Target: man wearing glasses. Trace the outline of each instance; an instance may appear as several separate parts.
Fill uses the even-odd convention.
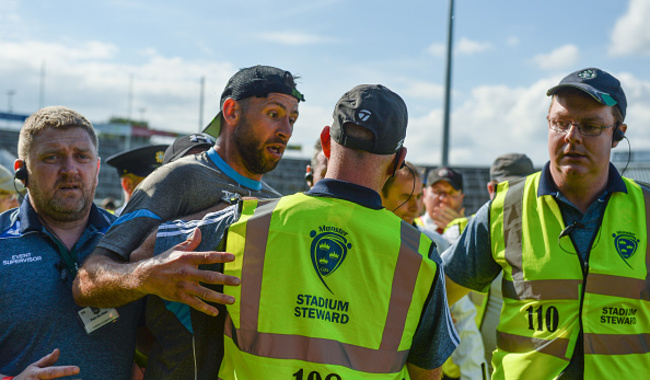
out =
[[[426,186],[423,191],[423,202],[425,206],[426,213],[416,220],[416,223],[436,232],[442,234],[446,226],[453,220],[464,216],[464,210],[462,203],[464,198],[463,187],[463,179],[462,174],[452,168],[442,167],[430,171],[427,178]]]
[[[502,293],[504,302],[497,331],[497,347],[492,360],[494,370],[493,379],[534,378],[595,379],[646,373],[650,365],[648,338],[650,331],[648,292],[647,210],[648,188],[620,175],[609,159],[611,151],[625,136],[626,98],[619,81],[608,73],[595,67],[573,72],[546,93],[552,98],[548,116],[548,145],[550,160],[541,171],[522,179],[499,184],[496,197],[481,208],[455,244],[443,255],[449,300],[452,304],[470,289],[483,291],[503,269]]]

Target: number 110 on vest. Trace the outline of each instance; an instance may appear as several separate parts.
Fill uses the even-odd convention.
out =
[[[557,329],[559,321],[559,314],[557,308],[553,306],[548,307],[544,313],[542,305],[535,309],[531,306],[525,310],[529,311],[528,312],[529,331],[530,330],[544,331],[544,324],[549,332],[553,332]],[[537,327],[535,330],[535,318],[536,320]]]
[[[317,371],[313,371],[308,374],[306,379],[305,379],[303,374],[305,370],[301,369],[292,375],[297,380],[341,380],[341,377],[337,374],[332,373],[328,374],[324,377],[318,372]]]

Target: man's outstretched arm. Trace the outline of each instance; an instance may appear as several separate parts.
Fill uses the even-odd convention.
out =
[[[142,260],[128,263],[118,261],[112,258],[110,252],[100,248],[96,249],[79,270],[73,284],[73,297],[80,306],[107,307],[118,307],[134,301],[148,294],[156,295],[166,300],[184,303],[200,311],[213,316],[218,314],[217,309],[203,301],[225,304],[234,303],[234,298],[204,287],[199,283],[233,286],[237,286],[241,282],[238,278],[213,271],[197,269],[199,265],[232,262],[235,256],[229,253],[212,251],[198,252],[193,251],[201,242],[201,231],[197,229],[187,240],[154,257],[152,247],[155,240],[155,232],[149,236],[138,251],[133,253]]]

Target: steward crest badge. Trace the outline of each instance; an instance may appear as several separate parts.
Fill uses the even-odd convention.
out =
[[[339,228],[323,226],[319,228],[320,234],[315,230],[311,230],[310,237],[312,238],[311,249],[311,257],[313,266],[319,278],[325,287],[333,294],[326,282],[325,278],[333,274],[339,268],[346,258],[348,250],[353,247],[344,236],[348,233]]]
[[[627,260],[634,255],[638,247],[640,240],[636,238],[634,234],[630,232],[620,231],[616,231],[618,232],[613,234],[614,240],[615,249],[619,255],[630,268],[631,267]]]

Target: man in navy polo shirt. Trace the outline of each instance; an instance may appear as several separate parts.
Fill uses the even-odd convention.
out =
[[[102,309],[76,306],[72,296],[71,285],[77,269],[90,254],[115,218],[107,212],[96,207],[93,203],[100,163],[97,151],[98,140],[92,125],[85,117],[70,109],[58,106],[44,108],[29,117],[20,131],[15,175],[28,188],[28,194],[20,207],[0,215],[0,373],[0,377],[41,378],[51,379],[79,374],[82,378],[125,379],[130,377],[135,349],[135,336],[141,303],[137,302],[122,307]]]

